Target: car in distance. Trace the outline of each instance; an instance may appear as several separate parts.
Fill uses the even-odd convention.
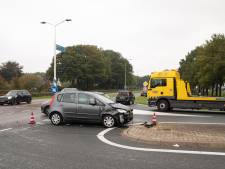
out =
[[[112,127],[116,125],[121,125],[125,124],[129,122],[133,119],[133,109],[127,106],[113,102],[113,101],[103,96],[93,92],[77,91],[75,92],[60,92],[55,94],[52,98],[50,102],[50,107],[48,116],[51,121],[53,125],[59,125],[65,122],[72,121],[96,122],[100,122],[106,127]]]
[[[147,91],[142,90],[140,95],[146,97],[147,97]]]
[[[128,105],[134,104],[135,98],[134,94],[130,91],[126,90],[120,90],[117,95],[116,97],[116,101],[117,103],[130,104]]]
[[[22,102],[28,102],[26,103],[30,104],[32,100],[32,97],[30,93],[26,90],[13,90],[9,91],[6,95],[2,96],[0,96],[0,105],[7,104],[13,105],[16,104],[20,104]]]

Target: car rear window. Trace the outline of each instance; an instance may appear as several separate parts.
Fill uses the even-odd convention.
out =
[[[75,94],[73,93],[67,93],[63,94],[61,101],[61,102],[74,103],[75,103]]]
[[[30,94],[27,90],[23,90],[22,93],[25,95],[30,95]]]
[[[62,96],[62,94],[59,94],[57,97],[57,101],[59,101],[60,103]]]

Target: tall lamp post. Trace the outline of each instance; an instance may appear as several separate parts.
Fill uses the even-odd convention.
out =
[[[53,26],[54,30],[54,75],[53,82],[57,83],[56,82],[57,79],[56,74],[56,27],[65,22],[69,22],[73,20],[70,19],[65,19],[55,24],[53,24],[49,22],[42,21],[41,24],[47,24]]]

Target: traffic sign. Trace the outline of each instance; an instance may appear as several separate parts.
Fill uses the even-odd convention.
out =
[[[65,52],[65,48],[63,46],[56,44],[56,50],[60,51],[61,52]]]
[[[143,82],[143,86],[146,86],[144,87],[148,86],[148,82],[144,81],[146,82]]]

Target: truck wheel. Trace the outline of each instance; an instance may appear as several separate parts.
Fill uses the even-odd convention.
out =
[[[169,109],[169,103],[165,100],[159,100],[157,104],[157,107],[159,111],[168,111]]]

